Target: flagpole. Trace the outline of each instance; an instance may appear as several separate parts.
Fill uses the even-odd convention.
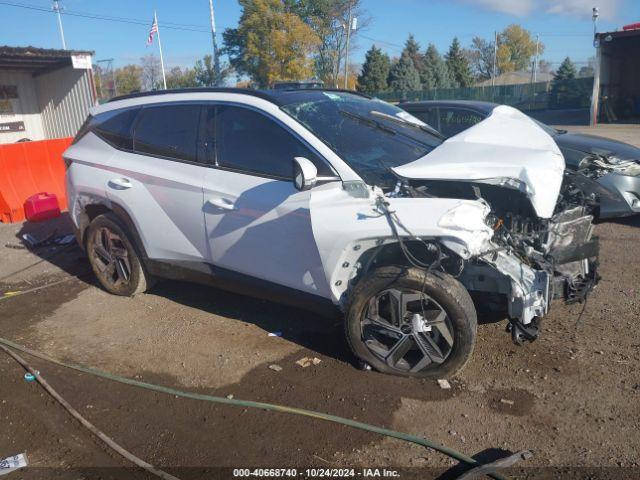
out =
[[[154,20],[156,24],[157,29],[158,43],[160,58],[162,74],[163,81],[163,85],[165,90],[167,89],[165,72],[162,49],[160,32],[158,23],[157,19],[157,15],[155,11],[154,12]]]

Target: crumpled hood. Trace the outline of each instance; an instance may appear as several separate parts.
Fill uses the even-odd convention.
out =
[[[533,207],[538,215],[543,218],[550,218],[553,214],[561,187],[565,165],[564,158],[553,138],[543,130],[530,118],[514,108],[507,106],[497,106],[486,119],[447,140],[428,154],[413,162],[393,169],[399,175],[406,178],[440,180],[455,180],[502,184],[507,181],[513,187],[519,188],[529,197]]]

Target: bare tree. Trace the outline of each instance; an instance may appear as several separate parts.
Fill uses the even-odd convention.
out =
[[[477,36],[472,39],[472,43],[470,48],[465,51],[476,80],[481,81],[491,78],[493,70],[494,47],[494,43]]]
[[[162,82],[162,77],[161,64],[159,58],[152,54],[144,56],[140,60],[140,64],[142,68],[142,90],[145,91],[155,90],[159,88]]]

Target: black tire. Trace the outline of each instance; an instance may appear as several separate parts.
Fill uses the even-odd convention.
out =
[[[474,349],[477,330],[477,316],[471,297],[463,285],[450,275],[440,272],[428,273],[420,269],[395,266],[380,267],[361,280],[353,290],[346,315],[345,326],[347,339],[355,356],[380,372],[398,375],[428,378],[445,378],[461,370],[469,359]],[[418,330],[412,329],[413,323],[401,325],[400,332],[386,331],[379,321],[382,317],[380,306],[386,295],[397,296],[384,292],[398,291],[407,297],[428,298],[428,302],[418,300]],[[420,319],[427,318],[426,312],[436,312],[439,326],[425,331]],[[395,358],[403,348],[396,348],[405,337],[412,337],[407,341],[411,346],[406,358],[402,357],[395,366]],[[387,333],[391,334],[389,350],[386,357],[383,349]],[[424,356],[412,366],[417,371],[412,371],[411,357]],[[417,315],[409,311],[404,313],[403,317]],[[375,305],[375,315],[370,314],[371,305]],[[434,352],[433,360],[425,352]],[[448,347],[448,352],[445,357],[443,346]],[[421,367],[426,360],[433,362]],[[386,304],[392,309],[390,299]],[[395,349],[395,355],[388,354]],[[379,319],[371,323],[373,317]],[[404,304],[405,299],[398,302]],[[434,342],[437,349],[433,350]],[[444,312],[444,317],[438,312]]]
[[[114,213],[106,213],[96,217],[89,225],[85,234],[86,250],[89,261],[96,277],[103,288],[110,293],[122,296],[132,296],[150,289],[153,282],[152,278],[146,271],[141,259],[142,258],[132,239],[132,235],[122,221]],[[108,243],[112,245],[113,251],[106,245],[105,235],[109,238]],[[109,263],[108,254],[113,261]]]

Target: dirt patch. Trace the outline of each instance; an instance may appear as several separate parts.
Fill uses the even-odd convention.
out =
[[[488,393],[489,399],[489,407],[499,413],[520,416],[528,415],[532,410],[535,400],[535,396],[531,393],[525,390],[519,389],[511,390],[496,390]]]

